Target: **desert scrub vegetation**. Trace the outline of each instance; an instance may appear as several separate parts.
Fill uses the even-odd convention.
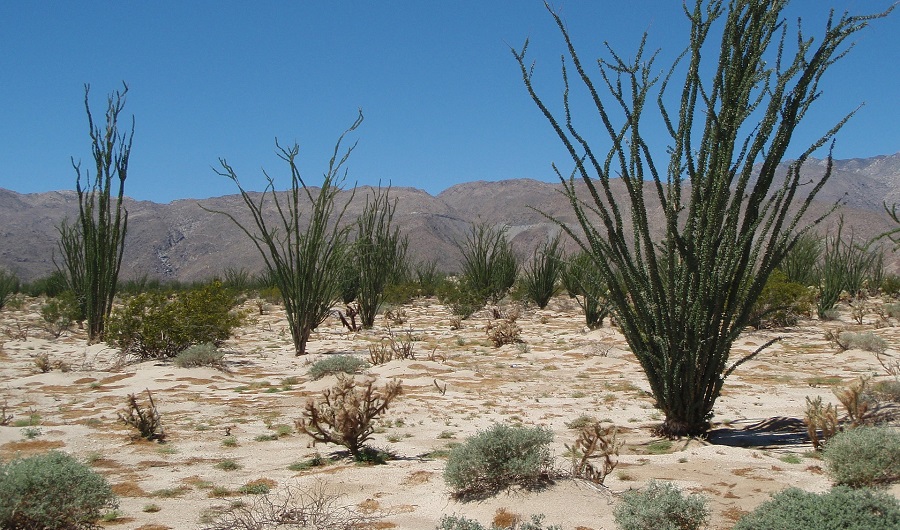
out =
[[[150,390],[146,390],[147,398],[145,403],[140,402],[135,394],[129,394],[127,398],[125,411],[118,411],[118,417],[120,421],[138,431],[139,436],[148,440],[163,440],[165,437],[161,422],[161,416],[157,409]]]
[[[356,530],[362,528],[372,528],[379,518],[376,514],[363,513],[355,506],[342,504],[339,496],[328,492],[324,484],[318,483],[307,489],[292,487],[283,488],[276,492],[258,495],[247,503],[235,503],[210,515],[211,520],[205,523],[202,530],[267,530],[273,528],[304,530]]]
[[[371,196],[367,196],[364,209],[356,221],[356,237],[351,247],[351,259],[353,272],[357,275],[356,282],[358,286],[356,300],[359,305],[359,315],[363,329],[370,329],[374,324],[375,318],[384,300],[386,286],[391,283],[397,284],[400,279],[407,274],[406,256],[408,244],[408,238],[402,235],[393,220],[397,202],[396,198],[392,203],[389,197],[390,189],[383,190],[379,187],[373,190]]]
[[[840,331],[825,336],[829,339],[842,350],[854,349],[858,349],[878,354],[883,354],[887,348],[887,342],[882,338],[872,332],[861,332]]]
[[[567,259],[562,272],[562,279],[563,285],[568,295],[575,299],[584,312],[585,318],[585,323],[589,329],[596,329],[601,327],[604,319],[609,313],[609,305],[607,301],[608,291],[605,282],[593,268],[589,254],[585,252],[580,252]]]
[[[117,500],[105,478],[74,458],[64,453],[53,451],[44,454],[23,458],[18,458],[0,464],[0,528],[15,529],[68,530],[95,528],[94,523],[101,518],[104,510],[118,508]]]
[[[143,293],[126,299],[110,316],[107,333],[108,341],[126,353],[134,355],[140,360],[170,358],[196,344],[208,343],[218,347],[231,336],[233,330],[242,323],[245,314],[234,309],[238,299],[217,280],[201,287],[168,295],[160,292]]]
[[[337,384],[332,388],[323,390],[321,398],[317,400],[307,400],[302,418],[295,422],[297,431],[309,435],[316,442],[331,443],[345,447],[356,460],[363,460],[367,457],[364,452],[366,442],[370,440],[375,429],[374,421],[385,413],[392,401],[402,394],[402,385],[400,381],[392,381],[377,389],[373,378],[360,383],[352,377],[339,376]]]
[[[123,82],[123,89],[108,96],[104,127],[95,125],[89,102],[90,85],[85,85],[84,103],[87,116],[95,168],[93,178],[88,170],[82,175],[81,162],[71,161],[76,173],[76,190],[79,208],[76,222],[63,221],[58,227],[59,237],[58,246],[68,287],[75,292],[86,318],[89,341],[94,342],[104,339],[105,326],[113,306],[124,249],[128,215],[123,203],[125,183],[127,176],[134,132],[134,117],[129,132],[119,130],[119,117],[124,108],[128,87]],[[118,194],[113,199],[112,184],[114,179],[118,181]]]
[[[834,62],[846,55],[846,42],[874,19],[888,15],[830,17],[822,34],[814,39],[797,27],[797,46],[787,53],[783,44],[792,40],[783,21],[788,1],[737,0],[727,3],[698,0],[684,5],[691,31],[684,55],[661,77],[651,55],[645,54],[645,38],[634,55],[611,53],[592,65],[600,69],[596,83],[580,59],[563,19],[550,8],[565,45],[562,110],[548,108],[532,82],[536,67],[527,55],[528,41],[515,54],[526,90],[570,154],[572,169],[555,168],[579,224],[573,227],[559,220],[558,225],[590,255],[592,265],[609,289],[609,299],[621,330],[648,379],[655,402],[665,417],[658,431],[665,436],[703,435],[709,428],[710,415],[726,379],[735,369],[769,345],[731,361],[732,345],[744,329],[770,275],[801,235],[821,221],[821,216],[802,228],[804,215],[831,173],[831,151],[824,175],[809,186],[803,167],[811,153],[830,143],[847,119],[801,147],[785,178],[775,174],[789,148],[797,149],[793,134],[822,91],[821,80]],[[644,139],[639,128],[659,80],[658,108],[670,136],[667,150],[657,154]],[[570,67],[593,107],[598,123],[570,110]],[[604,132],[604,143],[587,141],[595,125]],[[681,91],[676,106],[667,105],[668,87]],[[651,217],[662,218],[663,237],[653,234]],[[612,199],[619,182],[627,189],[629,200]],[[774,68],[770,56],[779,58]]]
[[[475,520],[467,518],[463,516],[451,515],[446,515],[442,516],[438,524],[437,530],[550,530],[562,530],[562,526],[556,525],[544,526],[544,514],[535,514],[531,516],[530,520],[524,521],[514,517],[511,521],[494,521],[488,529]],[[512,515],[505,512],[499,515]],[[502,518],[495,515],[495,519]]]
[[[510,486],[535,487],[547,482],[551,473],[551,457],[549,446],[553,438],[552,430],[542,427],[528,427],[496,424],[485,430],[479,432],[451,450],[444,471],[444,480],[458,498],[474,498],[488,496]]]
[[[779,270],[774,270],[763,288],[750,316],[749,323],[756,328],[776,328],[796,325],[800,317],[810,315],[813,305],[814,298],[809,289],[801,283],[789,281],[787,275]]]
[[[317,380],[328,375],[347,374],[357,374],[368,367],[369,363],[364,360],[352,355],[342,355],[344,354],[325,357],[315,362],[310,366],[309,375],[313,380]]]
[[[11,297],[15,295],[19,290],[20,284],[17,276],[9,271],[0,268],[0,311],[4,308]]]
[[[561,236],[557,235],[545,243],[536,250],[531,260],[524,268],[523,274],[520,280],[522,290],[526,298],[536,304],[539,308],[544,309],[556,293],[565,263],[562,253]]]
[[[288,149],[276,142],[278,156],[288,164],[291,176],[290,188],[286,194],[276,193],[274,178],[265,173],[268,184],[257,200],[242,187],[235,171],[224,158],[220,158],[221,169],[216,172],[234,182],[253,220],[253,226],[246,226],[230,213],[219,211],[213,212],[226,216],[251,239],[263,258],[268,274],[281,294],[296,355],[307,354],[307,343],[313,330],[327,318],[333,305],[341,296],[341,282],[349,252],[348,233],[351,227],[342,221],[352,195],[344,205],[337,205],[336,201],[345,177],[344,166],[356,144],[341,153],[341,144],[345,137],[359,127],[364,119],[360,110],[357,118],[349,128],[342,133],[336,143],[321,185],[315,194],[302,177],[296,163],[299,147],[296,143]],[[264,206],[267,199],[273,205],[276,214],[274,222]],[[302,220],[304,208],[310,209]]]
[[[612,425],[605,426],[600,422],[588,420],[586,424],[582,425],[580,434],[576,440],[571,446],[567,444],[565,446],[571,458],[572,466],[572,476],[584,479],[597,484],[603,484],[606,477],[617,467],[619,451],[624,443],[617,439],[617,428]]]
[[[207,342],[190,346],[176,355],[174,361],[175,366],[182,368],[209,366],[221,369],[224,368],[224,352],[218,350],[214,344]]]
[[[705,525],[709,517],[706,498],[698,494],[684,495],[678,487],[671,483],[651,481],[644,490],[629,490],[623,494],[620,502],[614,510],[614,518],[617,525],[621,530],[697,530]]]
[[[458,279],[461,287],[475,297],[479,309],[489,302],[496,304],[507,294],[515,282],[519,265],[508,240],[506,227],[496,227],[483,223],[475,223],[471,228],[462,242],[456,242],[462,256],[461,273]]]
[[[863,426],[856,428],[848,429],[836,434],[825,443],[822,456],[826,463],[830,475],[837,484],[856,488],[880,486],[900,480],[900,432],[889,426]]]
[[[819,530],[886,530],[900,528],[900,502],[888,493],[866,489],[855,489],[839,486],[821,494],[806,492],[797,488],[789,488],[778,493],[744,517],[734,526],[734,530],[794,530],[800,528],[813,528]]]

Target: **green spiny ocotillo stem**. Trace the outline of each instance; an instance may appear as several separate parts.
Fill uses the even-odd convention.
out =
[[[788,0],[698,0],[684,9],[691,25],[688,45],[680,59],[660,78],[642,43],[632,61],[613,51],[589,74],[559,16],[550,9],[564,40],[562,118],[549,109],[532,85],[535,66],[526,62],[527,46],[513,51],[529,94],[569,152],[575,171],[568,177],[554,165],[578,220],[580,229],[560,224],[591,256],[599,276],[609,285],[609,299],[623,333],[644,370],[658,408],[666,415],[659,432],[666,436],[701,435],[708,430],[713,407],[728,374],[767,347],[729,362],[731,346],[745,326],[768,276],[799,237],[822,218],[807,219],[803,216],[831,173],[830,152],[825,176],[809,186],[801,168],[813,151],[831,142],[850,114],[813,142],[790,164],[786,178],[776,178],[776,170],[792,144],[796,128],[816,100],[825,71],[846,53],[848,38],[891,10],[872,16],[831,15],[822,34],[812,40],[800,29],[793,39],[783,16]],[[645,140],[641,127],[652,89],[660,81],[657,106],[670,138],[666,152],[657,154]],[[590,135],[583,117],[570,111],[570,68],[593,106]],[[664,216],[663,239],[653,239],[650,216]],[[616,202],[614,190],[621,186],[627,193],[626,201]],[[679,90],[673,107],[666,88]],[[597,126],[606,144],[595,141]]]
[[[346,176],[344,166],[356,144],[341,153],[341,145],[344,138],[363,122],[361,110],[356,120],[338,139],[318,193],[314,193],[301,176],[296,164],[299,148],[297,144],[287,149],[276,142],[279,157],[289,164],[291,175],[291,188],[281,196],[275,192],[274,179],[265,173],[268,184],[257,201],[242,187],[235,172],[224,158],[220,159],[221,169],[217,173],[230,179],[236,184],[255,224],[255,232],[227,212],[208,210],[226,216],[249,237],[263,257],[266,267],[282,295],[296,355],[305,355],[309,338],[313,330],[325,320],[336,300],[340,298],[342,268],[348,251],[347,237],[349,228],[341,222],[352,197],[338,210],[335,203]],[[278,217],[273,224],[267,220],[266,200],[271,200]],[[304,208],[308,208],[308,219],[301,220]]]

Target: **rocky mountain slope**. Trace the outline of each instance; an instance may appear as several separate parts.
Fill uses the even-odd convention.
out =
[[[454,270],[458,265],[459,253],[455,242],[463,239],[471,223],[480,221],[507,226],[515,249],[524,257],[559,228],[547,216],[572,224],[574,217],[559,184],[518,179],[495,182],[470,182],[453,186],[435,196],[414,188],[393,188],[390,195],[398,201],[395,219],[410,241],[410,252],[413,260],[435,259],[442,270]],[[227,217],[208,210],[227,211],[249,226],[251,222],[239,195],[232,195],[201,200],[180,200],[165,204],[128,200],[129,226],[122,274],[124,278],[146,276],[152,279],[191,281],[220,274],[228,267],[262,271],[262,261],[252,243]],[[54,270],[58,224],[77,215],[77,199],[73,191],[21,194],[0,188],[0,265],[12,271],[25,281],[46,275]],[[893,226],[883,211],[882,204],[900,202],[900,157],[900,153],[889,156],[835,161],[833,176],[821,194],[814,213],[824,211],[837,200],[846,203],[840,212],[861,238],[869,238]],[[360,188],[356,192],[347,211],[347,219],[354,219],[363,207],[371,188]],[[805,166],[809,177],[816,177],[824,171],[824,161],[812,160]],[[895,253],[887,258],[896,267],[900,257]],[[338,199],[342,201],[351,198],[348,190]],[[836,223],[837,216],[833,216],[827,226]],[[623,187],[619,192],[624,202],[625,196]]]

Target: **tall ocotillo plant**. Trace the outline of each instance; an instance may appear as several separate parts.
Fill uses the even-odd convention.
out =
[[[484,223],[478,223],[473,225],[464,242],[457,244],[462,254],[462,269],[461,278],[465,288],[471,290],[479,297],[481,302],[491,301],[496,302],[503,298],[515,282],[518,270],[518,263],[506,236],[506,228],[496,228]]]
[[[70,287],[79,299],[87,324],[89,342],[101,340],[111,310],[122,260],[128,215],[123,205],[124,190],[134,131],[134,117],[128,134],[119,131],[119,117],[124,107],[128,87],[123,83],[123,89],[107,97],[106,123],[102,128],[94,123],[89,102],[89,85],[85,85],[84,103],[87,114],[95,168],[93,179],[89,172],[82,173],[81,162],[71,161],[77,175],[76,188],[79,204],[78,220],[70,225],[65,221],[59,228],[60,237],[59,248],[62,254],[63,269]],[[118,181],[118,193],[113,200],[112,185],[114,179]]]
[[[569,152],[576,169],[568,179],[554,165],[582,229],[563,226],[593,258],[593,264],[609,286],[609,298],[626,339],[645,372],[659,409],[666,415],[659,432],[666,436],[697,435],[707,432],[715,401],[728,374],[767,347],[729,363],[731,345],[745,326],[767,278],[806,227],[798,228],[809,205],[831,174],[830,162],[823,178],[807,187],[801,169],[812,152],[831,141],[849,115],[811,144],[790,166],[785,180],[776,180],[776,169],[792,142],[795,129],[819,95],[820,82],[827,69],[845,54],[841,45],[871,20],[886,15],[829,17],[823,36],[815,41],[798,29],[795,53],[786,52],[788,31],[782,18],[788,0],[697,0],[684,8],[691,25],[690,43],[662,80],[657,105],[670,137],[667,165],[659,164],[640,128],[651,90],[659,80],[654,73],[654,56],[646,57],[643,41],[632,62],[611,51],[611,59],[598,61],[599,87],[583,65],[561,18],[551,11],[567,47],[561,74],[565,85],[560,119],[537,94],[532,83],[534,66],[526,63],[527,40],[522,50],[513,50],[529,94]],[[605,148],[590,144],[572,112],[568,61],[588,95],[608,144]],[[663,239],[655,242],[650,227],[651,208],[644,193],[659,201],[665,225]],[[676,116],[666,105],[666,88],[683,72]],[[622,204],[615,201],[613,175],[618,174],[629,198]],[[721,35],[716,54],[713,31]],[[605,89],[611,99],[604,102],[599,89]],[[616,112],[625,117],[623,122],[614,124]],[[715,64],[708,65],[704,58],[714,58]]]
[[[383,301],[385,287],[404,270],[408,243],[408,238],[400,233],[399,229],[393,222],[397,202],[389,199],[389,188],[383,191],[379,186],[367,200],[363,211],[356,223],[356,239],[353,245],[355,268],[358,274],[358,292],[357,299],[361,324],[365,329],[373,326],[376,314]]]
[[[552,297],[557,292],[558,282],[565,266],[562,254],[561,238],[558,234],[543,245],[536,249],[531,261],[525,268],[521,281],[525,295],[542,309],[546,307]]]
[[[236,184],[257,228],[253,231],[227,212],[209,210],[229,217],[253,242],[263,257],[266,267],[281,292],[296,355],[306,354],[307,343],[313,330],[324,321],[335,302],[340,296],[340,277],[347,252],[347,237],[349,228],[341,223],[350,198],[340,209],[336,209],[336,199],[347,174],[344,166],[357,143],[342,152],[341,145],[346,135],[357,129],[364,119],[361,110],[355,122],[342,133],[336,144],[321,186],[316,195],[304,180],[295,163],[299,150],[297,143],[288,149],[276,142],[278,157],[288,163],[291,174],[291,187],[282,198],[275,190],[274,179],[264,172],[268,184],[257,201],[242,187],[234,170],[223,157],[219,160],[222,167],[217,173],[232,180]],[[277,217],[274,223],[267,221],[265,214],[269,209],[266,205],[267,199],[272,201]],[[308,220],[302,221],[302,207],[309,205]]]

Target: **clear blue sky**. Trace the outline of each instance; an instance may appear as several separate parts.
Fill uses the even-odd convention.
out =
[[[349,182],[419,187],[434,194],[458,182],[528,177],[552,182],[551,161],[568,167],[565,152],[524,90],[511,50],[531,37],[530,53],[537,62],[536,79],[548,100],[558,104],[560,36],[540,0],[262,1],[59,2],[7,0],[0,9],[0,187],[26,193],[75,188],[71,157],[91,163],[83,101],[83,83],[90,83],[94,116],[104,112],[105,96],[125,81],[131,86],[125,113],[135,115],[136,129],[126,195],[162,203],[181,198],[202,198],[236,193],[234,185],[212,171],[225,156],[250,190],[263,188],[261,168],[266,168],[282,186],[287,183],[284,165],[274,154],[274,139],[300,144],[300,169],[313,185],[319,182],[336,138],[362,107],[366,120],[358,132],[359,146],[350,161]],[[810,117],[809,131],[821,130],[863,101],[865,106],[839,137],[837,158],[866,157],[900,151],[900,114],[897,103],[900,78],[900,16],[898,12],[858,35],[856,49],[829,74],[817,112]],[[584,59],[601,57],[605,40],[628,57],[646,29],[650,34],[649,47],[662,49],[659,70],[685,45],[686,23],[677,0],[555,0]],[[839,11],[870,12],[889,6],[890,0],[795,0],[791,16],[802,14],[809,33],[820,33],[825,5],[833,4]]]

